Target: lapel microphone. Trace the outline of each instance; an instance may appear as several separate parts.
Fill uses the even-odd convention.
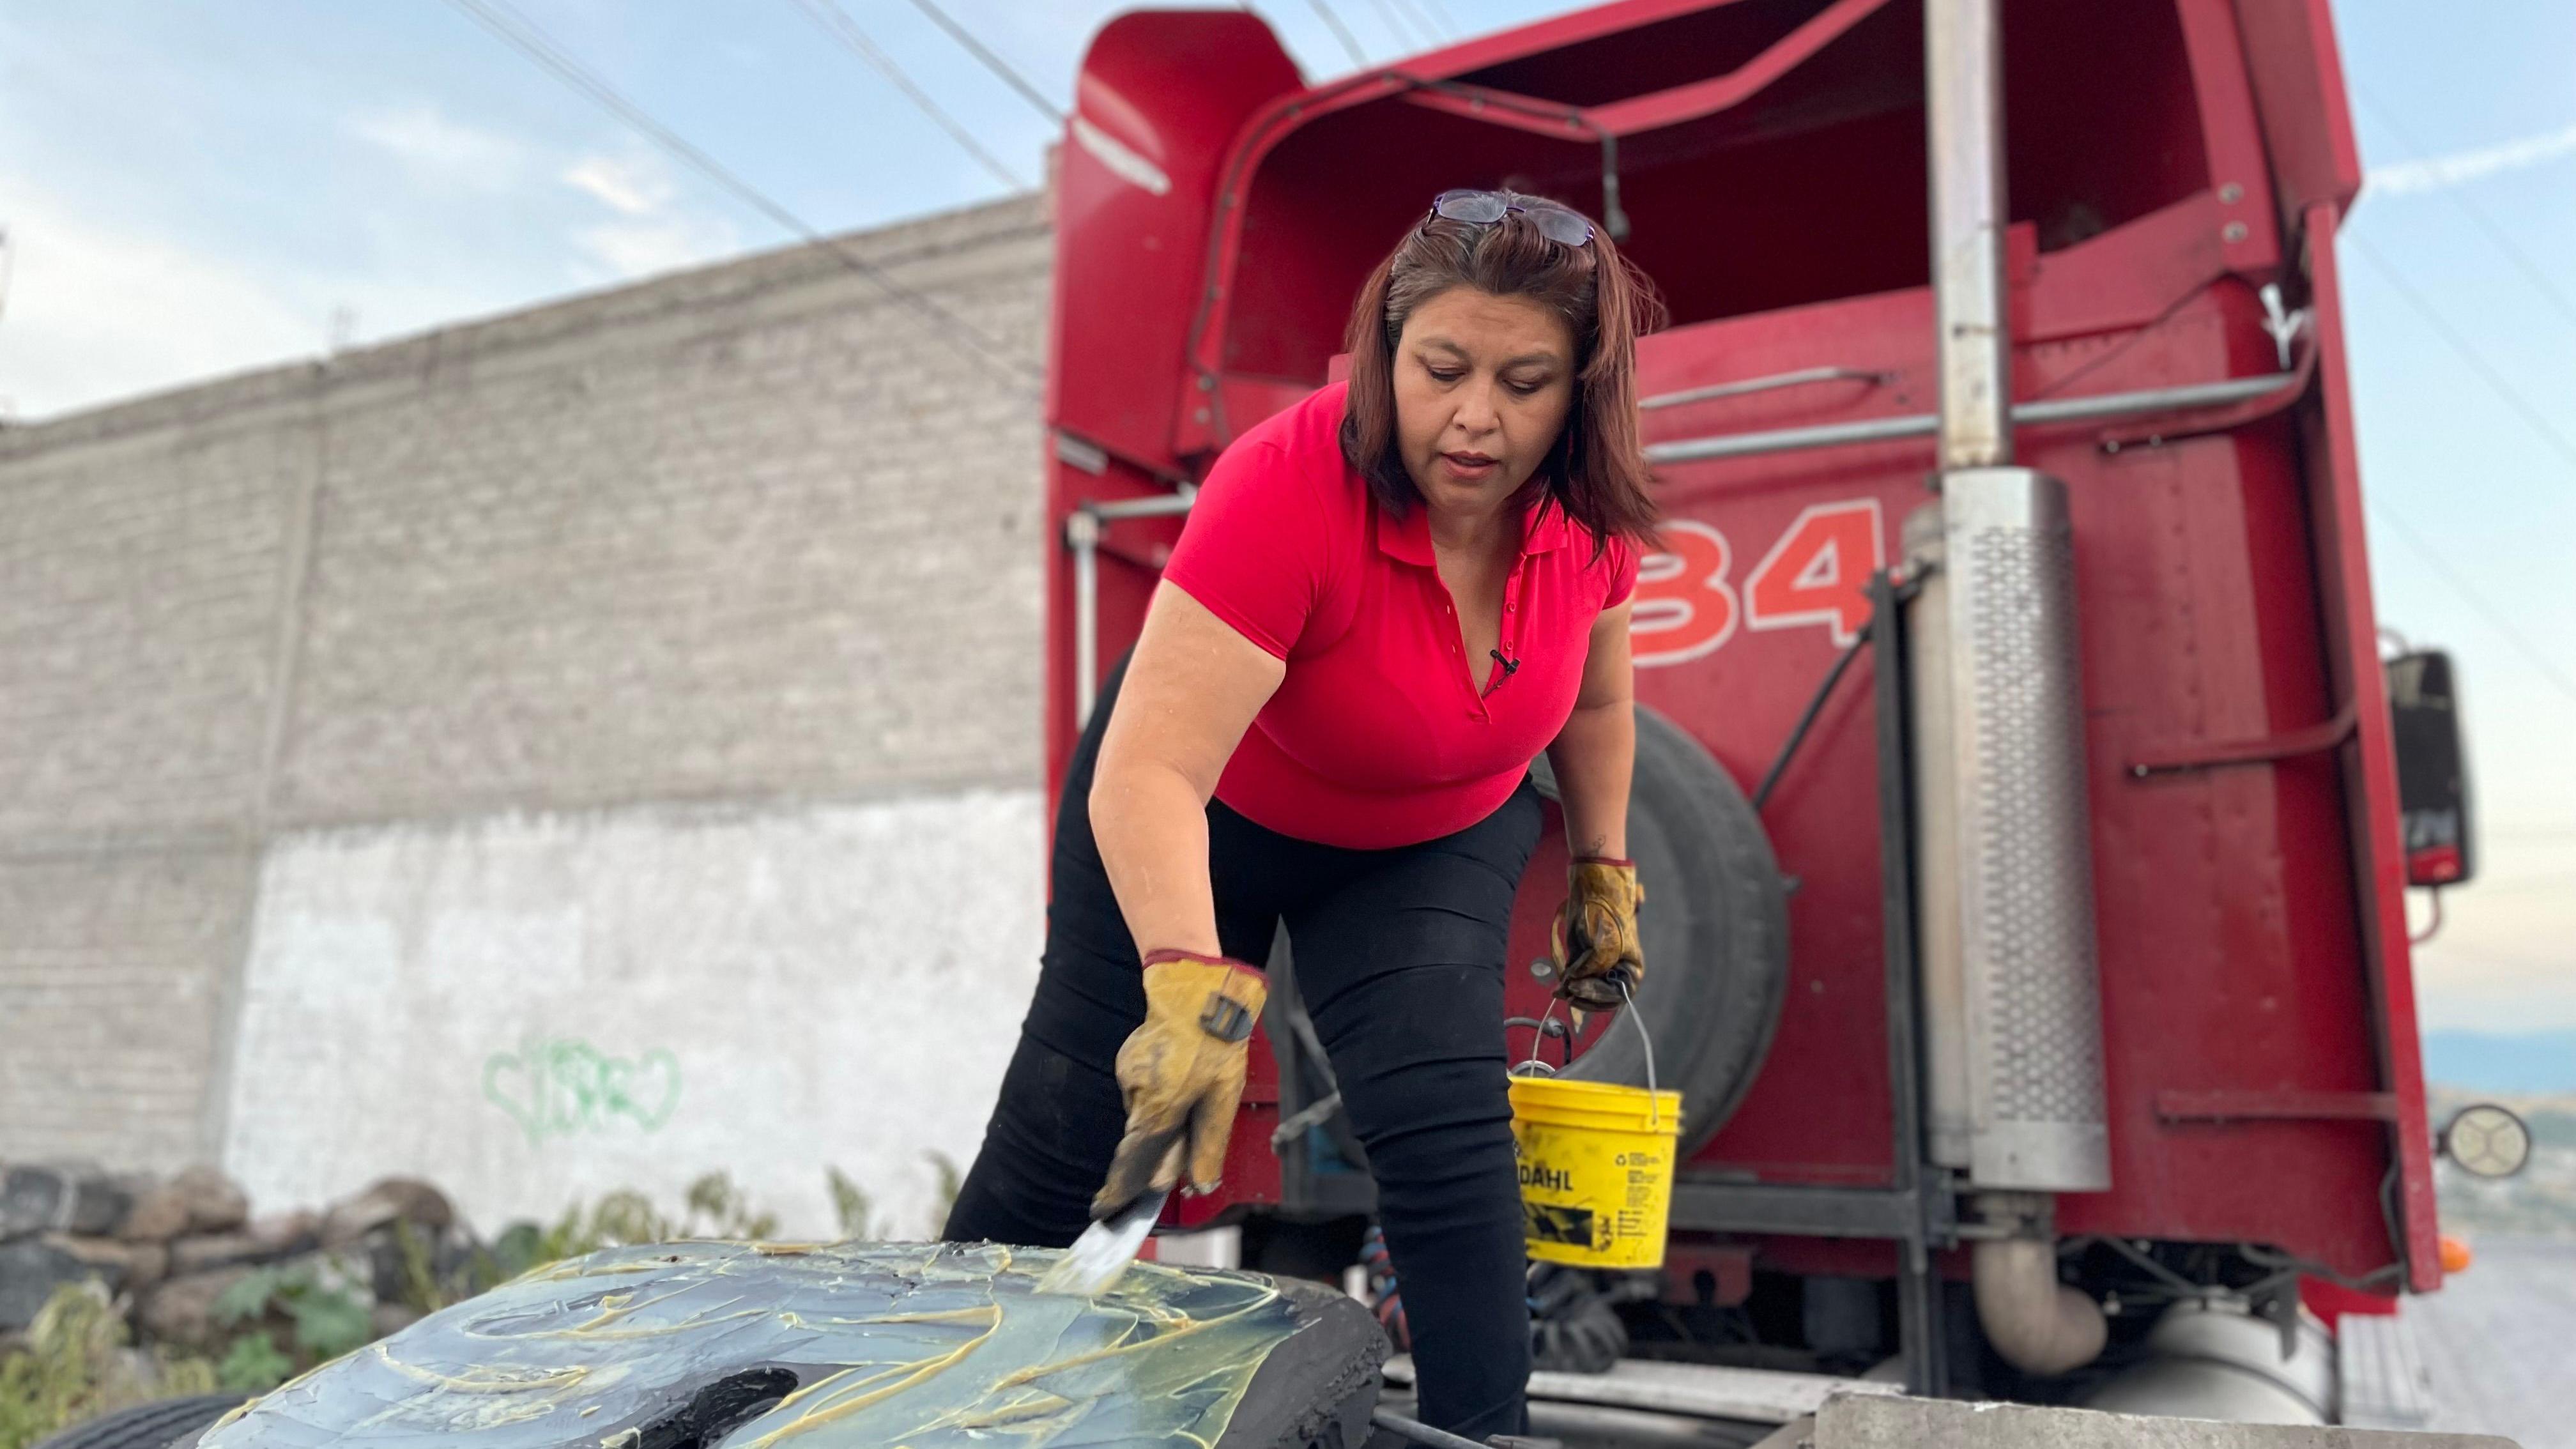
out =
[[[1519,661],[1508,657],[1498,648],[1489,651],[1492,657],[1502,665],[1507,679],[1516,673],[1519,666]]]

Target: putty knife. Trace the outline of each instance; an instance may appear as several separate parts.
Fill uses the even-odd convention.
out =
[[[1064,1257],[1041,1278],[1035,1291],[1093,1297],[1110,1289],[1133,1262],[1168,1200],[1169,1189],[1150,1191],[1114,1215],[1091,1224],[1066,1252]]]

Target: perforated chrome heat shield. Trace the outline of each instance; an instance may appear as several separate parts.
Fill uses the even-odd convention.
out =
[[[1977,1187],[2062,1191],[2102,1190],[2110,1186],[2071,535],[2063,483],[2030,469],[1997,467],[1950,470],[1942,480],[1956,890],[1965,993],[1966,1062],[1972,1130],[1969,1177]]]

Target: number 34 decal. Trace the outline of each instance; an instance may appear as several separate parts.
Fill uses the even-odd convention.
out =
[[[1667,522],[1659,529],[1666,550],[1643,558],[1633,599],[1631,634],[1635,663],[1640,666],[1674,665],[1713,653],[1735,635],[1739,624],[1758,631],[1824,625],[1837,645],[1851,644],[1869,616],[1866,582],[1884,561],[1882,514],[1876,499],[1813,504],[1798,515],[1738,585],[1729,582],[1734,553],[1724,533],[1705,523],[1687,520]]]

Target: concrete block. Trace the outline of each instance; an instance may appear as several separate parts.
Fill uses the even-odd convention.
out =
[[[117,1245],[95,1239],[78,1239],[51,1233],[0,1243],[0,1329],[22,1329],[29,1326],[58,1287],[96,1279],[112,1292],[125,1284],[128,1266]]]
[[[169,1183],[186,1209],[187,1232],[203,1234],[229,1233],[245,1226],[250,1215],[247,1193],[218,1169],[202,1162],[183,1168]]]
[[[213,1347],[223,1328],[215,1319],[215,1305],[225,1291],[255,1271],[250,1267],[234,1266],[169,1278],[141,1297],[137,1319],[151,1341],[199,1351]]]
[[[92,1234],[113,1232],[133,1204],[126,1187],[100,1169],[81,1165],[16,1164],[0,1172],[0,1239],[47,1231]]]
[[[239,1231],[187,1236],[168,1245],[172,1273],[182,1276],[204,1272],[211,1269],[258,1261],[268,1256],[267,1245],[249,1233]]]

